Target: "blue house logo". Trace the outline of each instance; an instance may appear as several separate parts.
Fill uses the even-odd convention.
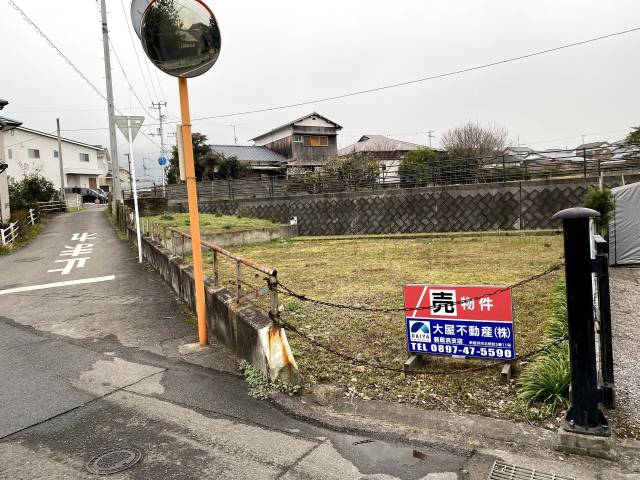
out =
[[[409,320],[409,326],[408,324],[410,340],[420,342],[431,342],[431,333],[430,322],[421,320]]]

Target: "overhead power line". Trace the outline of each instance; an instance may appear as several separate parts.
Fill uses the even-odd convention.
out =
[[[10,6],[11,6],[21,15],[25,22],[32,26],[35,30],[47,43],[51,48],[55,50],[60,57],[64,59],[67,64],[102,98],[107,101],[106,96],[95,86],[69,58],[64,55],[64,54],[49,38],[26,14],[13,0],[7,0]]]
[[[134,53],[135,54],[141,76],[143,80],[146,90],[150,100],[152,100],[151,95],[151,91],[148,86],[147,80],[144,74],[134,39],[131,30],[132,26],[127,15],[123,0],[120,0],[120,2],[126,25],[127,25],[127,29]],[[149,75],[149,83],[151,83],[151,88],[153,92],[156,99],[158,96],[150,74],[148,65],[149,64],[145,63],[146,68]]]
[[[232,113],[193,118],[192,121],[222,118],[267,112],[292,108],[318,103],[342,99],[415,84],[457,75],[470,72],[489,68],[567,49],[634,32],[640,31],[640,27],[635,27],[627,30],[612,33],[580,41],[505,59],[449,72],[416,79],[348,93],[278,106],[269,107]]]
[[[116,58],[117,62],[128,85],[130,89],[140,106],[146,111],[146,107],[137,94],[130,81],[124,69],[123,65],[115,48],[112,41],[109,35],[109,42]],[[155,121],[159,119],[150,115]]]
[[[7,0],[10,6],[14,8],[30,26],[32,26],[35,30],[47,43],[51,48],[55,50],[60,57],[64,59],[67,64],[93,89],[95,93],[99,95],[104,101],[108,103],[108,99],[84,74],[44,33],[13,0]],[[153,144],[159,147],[161,146],[143,132],[140,133]],[[117,112],[122,116],[122,112],[118,109],[114,107]],[[142,107],[146,110],[145,105],[141,103]],[[107,128],[94,129],[96,130],[107,129]]]

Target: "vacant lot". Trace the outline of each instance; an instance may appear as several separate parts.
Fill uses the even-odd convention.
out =
[[[202,233],[221,233],[235,231],[249,230],[258,228],[275,227],[280,225],[264,219],[245,217],[229,216],[210,214],[200,214],[200,225]],[[163,213],[165,214],[147,217],[151,222],[162,225],[176,228],[189,233],[189,215],[185,213]]]
[[[322,240],[284,240],[232,248],[235,252],[277,269],[280,281],[293,290],[314,298],[357,306],[402,307],[402,284],[412,283],[508,285],[544,270],[562,260],[561,236],[492,237],[491,236],[453,238]],[[322,342],[350,355],[371,361],[372,366],[355,367],[316,347],[291,332],[288,337],[307,383],[334,383],[352,395],[496,416],[535,419],[537,410],[525,408],[515,400],[515,385],[500,385],[498,367],[481,372],[430,376],[423,375],[405,376],[376,369],[375,363],[401,368],[407,357],[403,312],[381,313],[345,310],[318,306],[282,295],[283,318]],[[550,310],[553,290],[561,273],[556,272],[513,291],[516,328],[516,349],[520,355],[540,346],[544,324]],[[483,363],[434,357],[425,366],[425,371],[473,367]],[[222,262],[222,281],[233,278],[231,263]],[[539,419],[551,426],[554,419]],[[252,283],[262,281],[253,277]]]

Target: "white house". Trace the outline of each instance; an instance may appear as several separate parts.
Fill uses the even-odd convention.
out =
[[[21,126],[6,132],[1,133],[4,137],[4,157],[9,166],[8,173],[10,182],[21,180],[24,176],[36,173],[46,178],[54,184],[58,190],[61,186],[60,165],[57,138],[54,134],[43,132]],[[98,178],[107,174],[104,159],[104,147],[92,145],[65,138],[61,138],[63,168],[66,188],[78,187],[87,188],[98,188]]]

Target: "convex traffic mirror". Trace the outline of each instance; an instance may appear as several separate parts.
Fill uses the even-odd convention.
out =
[[[146,8],[142,17],[141,32],[141,41],[146,54],[157,67],[166,73],[176,77],[189,78],[203,74],[214,65],[219,55],[221,46],[221,38],[218,25],[212,11],[200,0],[153,0]]]
[[[147,7],[153,0],[132,0],[130,13],[132,24],[134,29],[139,39],[141,36],[141,29],[142,19],[145,11]]]

